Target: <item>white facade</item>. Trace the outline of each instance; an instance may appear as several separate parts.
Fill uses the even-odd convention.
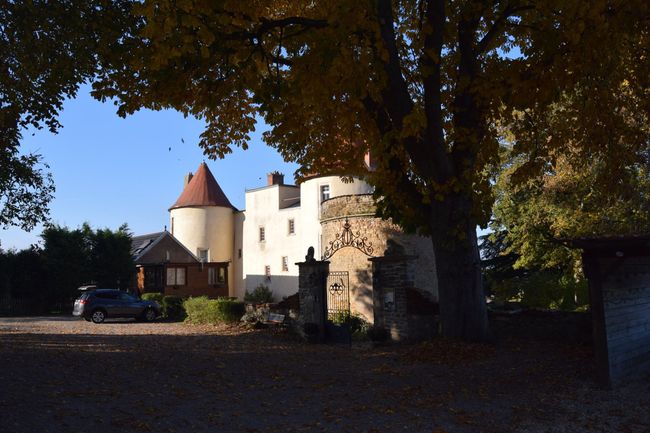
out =
[[[277,300],[296,293],[298,285],[298,268],[295,263],[304,261],[308,247],[313,246],[317,255],[322,251],[320,216],[320,205],[326,192],[330,198],[343,195],[364,194],[372,191],[369,185],[358,179],[348,183],[343,182],[338,176],[310,178],[299,186],[281,185],[272,185],[246,191],[245,204],[246,208],[237,218],[235,241],[236,246],[235,261],[238,276],[234,295],[242,299],[246,291],[251,291],[260,285],[268,286],[273,292]]]
[[[186,248],[200,259],[204,253],[206,262],[232,262],[233,258],[235,227],[233,209],[228,207],[214,206],[202,206],[198,207],[183,207],[170,210],[170,222],[171,234],[183,244]],[[235,285],[236,278],[233,271],[229,270],[228,280],[229,292],[232,296],[232,289]]]
[[[315,177],[305,181],[299,186],[282,184],[281,177],[279,182],[245,192],[245,210],[237,211],[230,207],[213,205],[179,207],[170,209],[170,224],[172,235],[200,259],[202,253],[209,262],[229,262],[229,295],[242,299],[247,291],[252,291],[260,285],[269,287],[278,301],[297,292],[298,284],[298,267],[295,263],[304,261],[308,248],[313,246],[318,259],[323,249],[321,236],[320,209],[323,200],[340,196],[372,193],[372,188],[358,178],[346,183],[338,176]]]

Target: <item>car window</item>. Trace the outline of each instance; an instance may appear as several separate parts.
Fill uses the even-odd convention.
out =
[[[120,299],[122,300],[132,302],[137,300],[132,296],[127,293],[120,293]]]
[[[99,293],[96,293],[96,295],[94,295],[98,298],[105,299],[117,299],[119,295],[118,293],[110,292],[103,292]]]

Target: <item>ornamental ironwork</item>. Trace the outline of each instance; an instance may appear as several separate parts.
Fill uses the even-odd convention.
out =
[[[336,234],[335,239],[329,242],[329,244],[325,249],[322,259],[326,260],[339,250],[346,247],[353,247],[367,255],[372,257],[373,250],[372,243],[368,242],[368,238],[357,231],[355,234],[352,229],[348,219],[346,218],[343,227],[343,232]]]
[[[335,320],[348,317],[350,310],[350,304],[349,273],[346,271],[339,271],[337,272],[330,272],[327,277],[327,290],[326,297],[328,316],[329,320]]]

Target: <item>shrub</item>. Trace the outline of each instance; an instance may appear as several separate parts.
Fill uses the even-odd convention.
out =
[[[235,322],[239,321],[245,312],[245,307],[244,303],[239,301],[228,298],[220,298],[215,301],[210,301],[215,303],[217,313],[216,320],[220,322]]]
[[[145,293],[141,295],[141,299],[149,301],[154,301],[156,302],[163,307],[163,301],[164,295],[161,293],[156,292],[153,292],[149,293]]]
[[[183,302],[183,307],[185,311],[187,316],[186,320],[191,323],[199,324],[202,323],[209,323],[208,303],[209,301],[206,295],[199,297],[191,297],[187,299]]]
[[[245,305],[241,302],[227,298],[221,298],[214,300],[210,300],[205,296],[200,297],[189,298],[183,302],[183,306],[187,315],[187,321],[191,323],[200,324],[210,323],[213,324],[227,322],[237,322],[244,315],[245,309]]]
[[[263,303],[273,303],[274,299],[272,291],[266,285],[260,284],[251,292],[246,291],[243,301],[256,304]]]
[[[363,316],[357,313],[351,313],[346,310],[328,314],[328,319],[335,324],[347,324],[351,333],[355,339],[363,339],[371,325]]]
[[[176,296],[165,296],[162,301],[163,312],[163,316],[170,319],[175,320],[184,320],[186,316],[185,310],[183,306],[183,298]]]

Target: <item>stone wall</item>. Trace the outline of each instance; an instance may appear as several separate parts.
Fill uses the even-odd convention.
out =
[[[432,244],[429,239],[420,236],[405,234],[400,227],[390,221],[375,217],[376,208],[371,195],[351,195],[336,197],[323,202],[321,209],[322,245],[321,255],[338,234],[342,233],[346,218],[354,235],[360,235],[367,247],[364,252],[352,247],[342,248],[329,257],[331,271],[348,271],[350,275],[351,308],[354,313],[362,314],[368,321],[373,322],[372,275],[372,270],[367,258],[383,256],[390,238],[404,247],[404,253],[416,256],[413,286],[433,300],[437,300],[437,282]]]
[[[409,314],[408,291],[413,289],[417,258],[414,256],[396,255],[368,259],[372,263],[373,281],[373,293],[374,321],[375,325],[384,328],[389,332],[391,339],[396,341],[409,340],[428,340],[436,333],[434,315],[425,315]]]
[[[329,262],[325,261],[308,261],[295,264],[299,267],[299,279],[298,277],[299,291],[300,314],[297,326],[297,332],[305,332],[304,324],[315,324],[318,328],[318,336],[313,336],[319,341],[324,341],[325,337],[325,325],[327,318],[327,310],[325,294],[325,288],[328,272],[329,274]]]

